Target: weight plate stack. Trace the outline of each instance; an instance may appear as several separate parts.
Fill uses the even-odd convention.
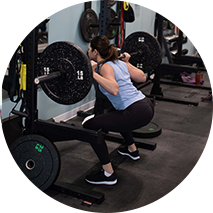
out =
[[[117,34],[119,26],[117,25],[113,25],[110,23],[109,22],[106,26],[105,35],[106,35],[108,39],[111,39],[115,38],[115,37]],[[112,9],[110,7],[109,14],[109,19],[113,20],[112,23],[118,23],[119,21],[117,17],[117,13]]]
[[[80,26],[82,37],[83,37],[85,41],[89,42],[95,37],[98,35],[99,27],[98,28],[99,21],[97,16],[95,12],[91,9],[86,9],[88,10],[84,11],[81,17],[80,22]],[[92,24],[97,25],[97,27],[91,27]]]

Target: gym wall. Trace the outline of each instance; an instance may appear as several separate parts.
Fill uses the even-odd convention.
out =
[[[50,20],[48,24],[48,44],[58,41],[68,41],[76,44],[82,48],[86,52],[88,48],[88,43],[83,40],[80,30],[80,19],[82,14],[84,10],[84,2],[67,8],[56,13],[50,16]],[[38,115],[39,119],[48,119],[52,118],[61,119],[68,119],[72,114],[72,110],[76,109],[82,105],[86,108],[93,106],[95,98],[95,91],[93,86],[88,95],[83,100],[76,104],[72,105],[62,105],[58,104],[47,97],[41,89],[38,89],[38,107],[39,113]],[[125,23],[125,29],[126,37],[130,34],[137,31],[144,31],[149,33],[154,34],[155,12],[144,7],[137,5],[131,3],[135,16],[135,21],[132,23]],[[8,98],[2,101],[3,106],[2,115],[2,119],[7,118],[10,112],[15,105]],[[100,7],[100,1],[92,1],[92,8],[96,13],[99,17]],[[189,50],[189,54],[194,54],[195,51],[193,46],[189,40],[184,47]],[[111,8],[116,11],[116,4]],[[114,43],[114,40],[111,40],[111,43]],[[17,109],[20,108],[18,104]],[[81,110],[85,110],[82,107]]]

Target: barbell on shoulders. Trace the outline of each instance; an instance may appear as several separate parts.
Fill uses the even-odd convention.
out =
[[[51,73],[44,75],[38,77],[34,79],[34,83],[37,84],[38,84],[50,81],[50,80],[59,79],[61,77],[66,77],[66,71],[65,71],[61,69],[60,71],[55,71]],[[136,52],[130,53],[131,56],[138,55],[136,54],[141,54],[141,51]],[[125,58],[125,55],[122,55],[118,57],[120,59]]]
[[[93,82],[92,70],[89,58],[81,48],[74,44],[69,42],[56,42],[49,45],[41,54],[38,63],[37,69],[38,73],[38,77],[34,79],[34,84],[41,84],[41,86],[46,95],[54,101],[60,104],[68,105],[76,103],[86,97],[89,92]],[[136,32],[127,37],[124,42],[121,52],[128,52],[131,56],[129,62],[146,73],[149,78],[155,71],[161,61],[161,49],[159,43],[152,35],[145,32]],[[124,56],[120,56],[121,59]]]
[[[135,55],[139,55],[143,53],[139,50],[136,52],[129,53],[131,57]],[[118,58],[120,59],[125,58],[125,55],[120,55]]]

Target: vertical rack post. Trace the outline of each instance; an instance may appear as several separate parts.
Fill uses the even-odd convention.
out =
[[[105,35],[106,26],[106,22],[108,17],[108,9],[107,0],[101,0],[100,12],[99,17],[99,35]]]
[[[163,97],[163,92],[161,87],[160,86],[161,71],[160,66],[156,69],[156,72],[155,77],[153,81],[154,83],[152,88],[151,91],[150,95],[158,95]],[[163,19],[164,19],[162,15],[158,14],[158,24],[157,28],[158,30],[157,36],[158,34],[157,38],[162,49],[163,45],[162,46],[163,38]]]
[[[33,83],[35,78],[37,75],[36,65],[37,61],[38,49],[37,36],[38,38],[38,29],[37,27],[31,31],[28,35],[23,42],[24,52],[25,57],[24,58],[24,63],[26,64],[27,70],[26,94],[26,108],[28,111],[29,117],[27,117],[25,122],[26,130],[26,134],[34,133],[35,131],[35,125],[34,121],[37,120],[38,116],[37,103],[37,86]]]
[[[162,15],[158,14],[158,40],[160,44],[161,48],[162,47],[163,33],[163,19],[164,19]]]

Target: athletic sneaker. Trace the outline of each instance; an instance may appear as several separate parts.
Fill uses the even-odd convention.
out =
[[[120,148],[117,150],[119,154],[128,156],[133,160],[139,160],[140,158],[139,151],[137,150],[133,152],[130,152],[128,148],[129,147],[123,147],[125,148]]]
[[[84,125],[84,123],[91,119],[95,117],[95,114],[93,114],[88,116],[82,121],[82,125]]]
[[[115,171],[110,177],[106,177],[104,173],[104,170],[101,170],[101,171],[94,174],[87,175],[85,178],[85,180],[89,183],[98,185],[99,184],[109,185],[113,185],[117,183],[117,177],[115,173]]]
[[[205,98],[201,98],[201,101],[206,102],[213,102],[213,99],[212,92],[209,92],[209,95]]]

